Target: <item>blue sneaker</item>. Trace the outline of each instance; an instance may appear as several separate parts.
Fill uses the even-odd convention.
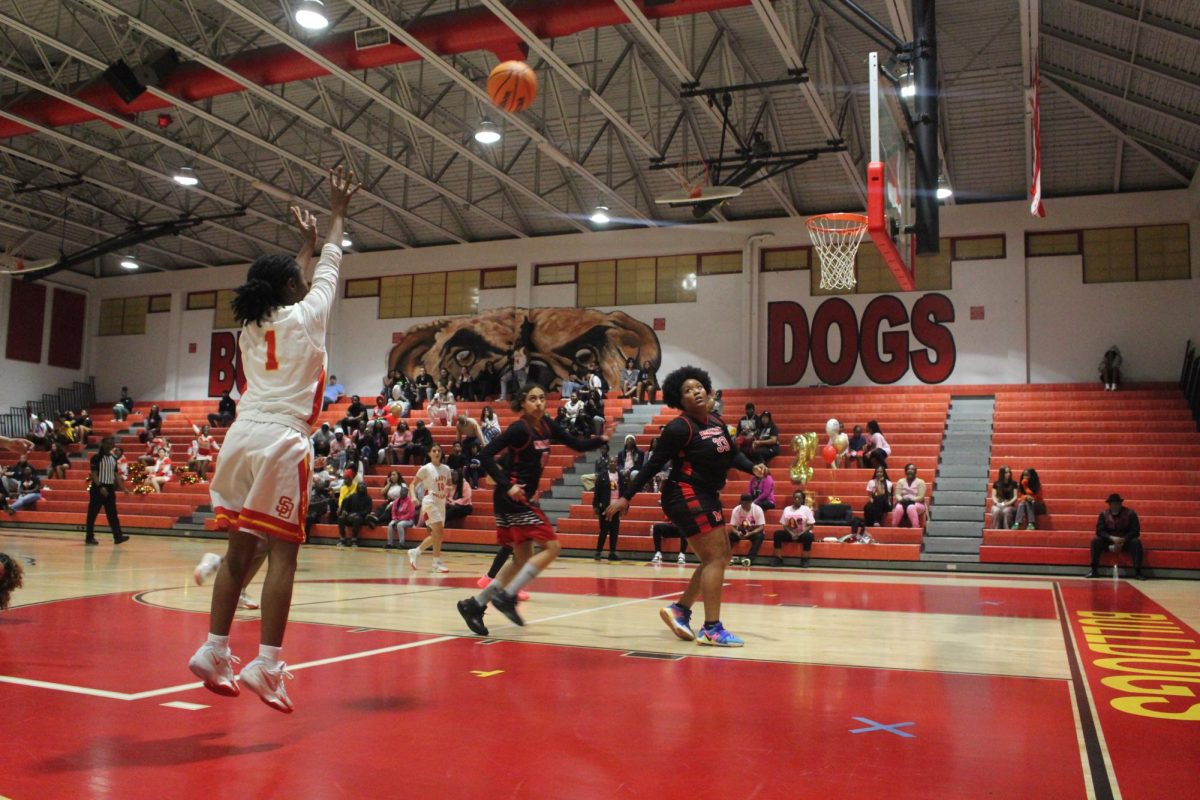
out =
[[[724,647],[741,647],[745,644],[742,639],[724,629],[723,625],[719,622],[711,627],[703,626],[697,637],[697,644]]]
[[[675,635],[685,641],[692,641],[697,638],[690,626],[691,610],[674,603],[660,609],[660,616]]]

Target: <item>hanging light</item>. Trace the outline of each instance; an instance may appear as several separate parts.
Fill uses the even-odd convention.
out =
[[[911,72],[906,74],[901,78],[899,94],[903,98],[910,98],[916,96],[916,88],[913,74]]]
[[[347,231],[343,233],[341,241],[341,247],[344,249],[349,248],[353,246],[353,242],[351,238],[350,233]]]
[[[695,273],[690,273],[684,277],[681,282],[682,288],[686,291],[694,291],[697,287],[697,278]]]
[[[127,270],[136,270],[140,267],[133,256],[127,256],[122,258],[122,259],[119,263],[121,267]]]
[[[181,186],[190,187],[198,185],[199,180],[192,168],[188,167],[182,167],[173,175],[173,180]]]
[[[314,31],[323,30],[328,27],[329,23],[322,0],[304,0],[297,6],[294,16],[297,23],[303,28]]]
[[[609,207],[601,205],[596,207],[590,217],[590,221],[598,225],[607,225],[611,220],[609,213]]]
[[[488,120],[483,120],[474,134],[474,139],[478,142],[485,145],[491,145],[500,141],[501,137],[501,133],[493,123]]]
[[[953,195],[953,191],[946,183],[940,183],[936,191],[936,196],[938,200],[945,200],[951,198]]]

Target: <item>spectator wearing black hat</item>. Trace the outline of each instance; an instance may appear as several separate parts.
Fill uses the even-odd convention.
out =
[[[1102,553],[1106,550],[1118,554],[1127,550],[1132,556],[1136,578],[1143,579],[1142,566],[1144,549],[1140,539],[1140,522],[1136,512],[1123,506],[1123,499],[1119,493],[1112,493],[1107,498],[1108,510],[1101,512],[1098,517],[1096,529],[1096,536],[1091,543],[1091,559],[1090,570],[1086,577],[1091,578],[1098,577],[1099,560]]]

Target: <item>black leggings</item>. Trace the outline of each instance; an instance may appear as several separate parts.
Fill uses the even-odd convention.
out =
[[[751,543],[748,557],[753,560],[757,556],[765,537],[762,531],[746,536],[745,539]],[[731,531],[728,535],[731,547],[736,547],[737,543],[743,540]]]
[[[883,496],[872,497],[864,507],[864,518],[866,526],[872,526],[881,523],[887,522],[887,517],[891,512],[890,504],[887,497]]]
[[[1139,537],[1125,540],[1123,551],[1131,554],[1135,571],[1140,572],[1142,567],[1143,557],[1143,547]],[[1098,570],[1100,557],[1108,548],[1110,544],[1108,540],[1095,537],[1090,544],[1091,554],[1091,569],[1094,571]]]
[[[488,578],[494,579],[507,561],[513,554],[512,546],[504,545],[499,549],[487,574]]]
[[[679,553],[687,553],[687,538],[682,536],[678,527],[669,523],[658,523],[653,525],[651,529],[655,552],[661,552],[663,549],[663,538],[678,538],[680,543]]]
[[[802,550],[806,554],[811,551],[815,537],[812,531],[806,531],[798,535],[787,529],[780,529],[775,532],[773,537],[774,551],[775,555],[778,556],[782,547],[786,543],[794,541],[799,541],[802,545]]]
[[[473,507],[471,504],[463,505],[447,504],[445,514],[445,526],[449,527],[451,522],[467,517],[473,512]]]
[[[620,515],[615,515],[609,520],[603,512],[603,508],[597,511],[599,526],[599,533],[596,546],[596,553],[600,553],[603,549],[607,537],[609,546],[609,552],[614,555],[617,551],[617,545],[620,526]]]

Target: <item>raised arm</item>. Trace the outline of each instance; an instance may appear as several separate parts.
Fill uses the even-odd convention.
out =
[[[302,209],[298,206],[292,206],[290,209],[292,216],[300,230],[302,237],[302,243],[295,259],[300,266],[302,272],[311,282],[311,270],[315,260],[318,233],[317,216],[306,209]]]
[[[584,452],[599,449],[609,440],[607,436],[584,439],[576,437],[553,420],[547,420],[550,431],[553,440],[565,444],[572,449],[578,452]]]

